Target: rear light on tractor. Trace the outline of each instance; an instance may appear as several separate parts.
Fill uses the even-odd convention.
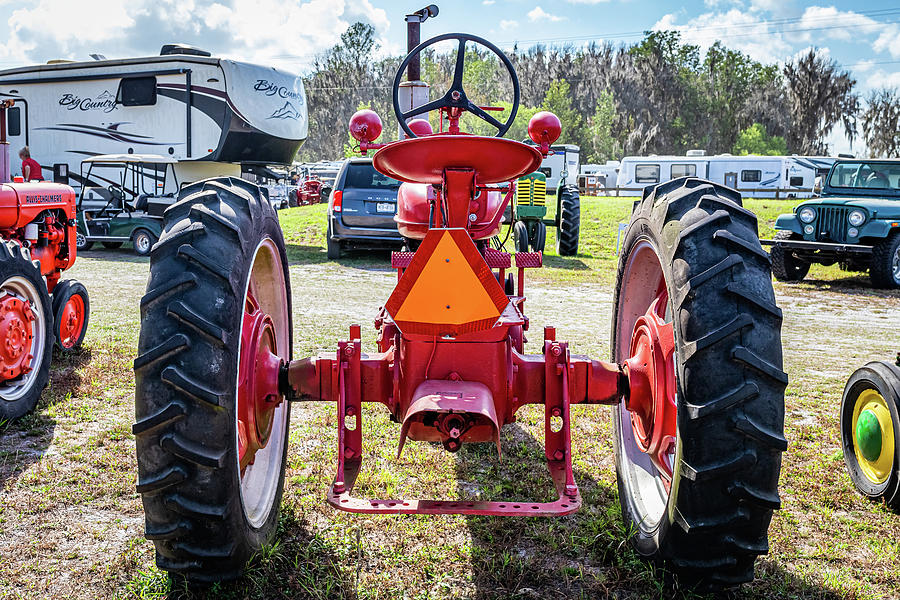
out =
[[[332,212],[337,213],[341,212],[342,208],[342,191],[338,190],[334,190],[331,195],[331,208]]]

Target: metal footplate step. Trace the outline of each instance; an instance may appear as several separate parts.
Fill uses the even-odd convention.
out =
[[[559,495],[555,502],[503,501],[428,500],[424,499],[367,499],[354,497],[346,490],[338,494],[333,485],[329,490],[326,501],[334,507],[347,512],[374,514],[456,514],[490,516],[562,516],[576,511],[582,506],[582,498],[576,486],[573,495],[566,494],[566,461],[549,461],[548,465]],[[345,461],[345,485],[353,486],[349,477],[352,473],[354,480],[359,471],[361,460]]]
[[[336,356],[336,366],[338,381],[338,432],[337,475],[327,494],[327,501],[336,508],[347,512],[377,514],[458,514],[504,516],[557,516],[572,513],[580,508],[582,500],[574,478],[571,455],[570,410],[570,393],[574,371],[567,343],[555,341],[553,333],[545,334],[543,361],[544,365],[545,451],[548,468],[558,494],[558,500],[551,502],[440,500],[420,499],[363,499],[350,495],[362,465],[361,350],[358,327],[354,326],[351,332],[352,342],[340,342]]]

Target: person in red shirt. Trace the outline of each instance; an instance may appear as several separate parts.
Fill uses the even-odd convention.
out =
[[[29,148],[26,146],[19,151],[19,156],[22,160],[22,171],[23,177],[26,182],[34,180],[43,180],[42,173],[42,169],[38,162],[31,158]]]

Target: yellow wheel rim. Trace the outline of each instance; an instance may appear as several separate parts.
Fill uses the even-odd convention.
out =
[[[895,447],[894,433],[890,411],[885,400],[879,392],[873,389],[867,389],[860,394],[855,403],[852,421],[852,429],[854,452],[858,463],[867,479],[876,485],[885,483],[891,475],[893,467]],[[881,433],[881,439],[880,450],[875,453],[869,452],[869,457],[865,456],[861,443],[866,441],[858,439],[858,425],[862,416],[864,420],[872,422],[876,421]]]

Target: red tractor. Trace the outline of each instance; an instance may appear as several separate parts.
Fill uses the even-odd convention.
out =
[[[61,273],[73,265],[76,257],[76,195],[70,186],[41,182],[28,183],[18,182],[0,184],[0,422],[21,417],[33,409],[49,379],[50,363],[54,344],[64,350],[71,350],[81,345],[87,327],[89,312],[88,294],[84,286],[75,280],[60,281]]]
[[[302,206],[321,203],[323,194],[323,183],[316,177],[308,174],[299,180],[296,189],[291,191],[289,203],[290,207]]]
[[[377,145],[382,123],[370,110],[355,114],[349,130],[380,172],[401,181],[396,219],[402,236],[422,241],[415,253],[393,253],[399,281],[375,321],[378,348],[364,352],[358,324],[333,351],[292,361],[290,288],[285,248],[277,218],[256,187],[237,179],[214,179],[189,185],[167,213],[163,235],[153,250],[135,370],[138,483],[146,514],[146,537],[155,542],[158,567],[193,581],[214,581],[239,576],[249,558],[275,535],[283,487],[291,402],[334,402],[337,413],[336,473],[326,499],[335,509],[366,514],[449,514],[553,517],[578,511],[583,501],[573,473],[570,408],[576,404],[612,405],[619,495],[624,519],[640,555],[664,561],[688,580],[707,586],[729,586],[752,579],[755,556],[768,552],[767,525],[780,502],[777,485],[782,458],[785,374],[782,368],[781,313],[775,302],[769,259],[758,240],[756,216],[742,207],[738,192],[697,178],[683,178],[649,189],[634,210],[621,254],[615,293],[610,362],[574,354],[552,327],[544,327],[541,353],[525,354],[525,270],[542,266],[538,252],[503,253],[489,247],[519,177],[535,171],[560,133],[560,121],[550,113],[535,115],[528,128],[536,147],[501,137],[513,124],[519,101],[519,83],[509,59],[491,42],[466,34],[446,34],[419,44],[401,64],[393,88],[394,111],[409,139]],[[363,461],[362,424],[364,403],[380,403],[398,424],[398,453],[407,440],[439,442],[451,453],[468,443],[500,444],[500,429],[515,421],[517,409],[530,404],[545,407],[545,457],[558,497],[551,502],[366,498],[353,494]],[[404,113],[397,99],[401,76],[412,58],[433,44],[453,40],[459,47],[452,87],[441,98]],[[482,45],[496,54],[511,76],[515,99],[505,123],[468,99],[462,84],[466,43]],[[497,138],[460,133],[459,118],[466,111],[497,128]],[[439,109],[449,128],[437,133],[411,117]],[[515,290],[500,284],[516,273]]]

